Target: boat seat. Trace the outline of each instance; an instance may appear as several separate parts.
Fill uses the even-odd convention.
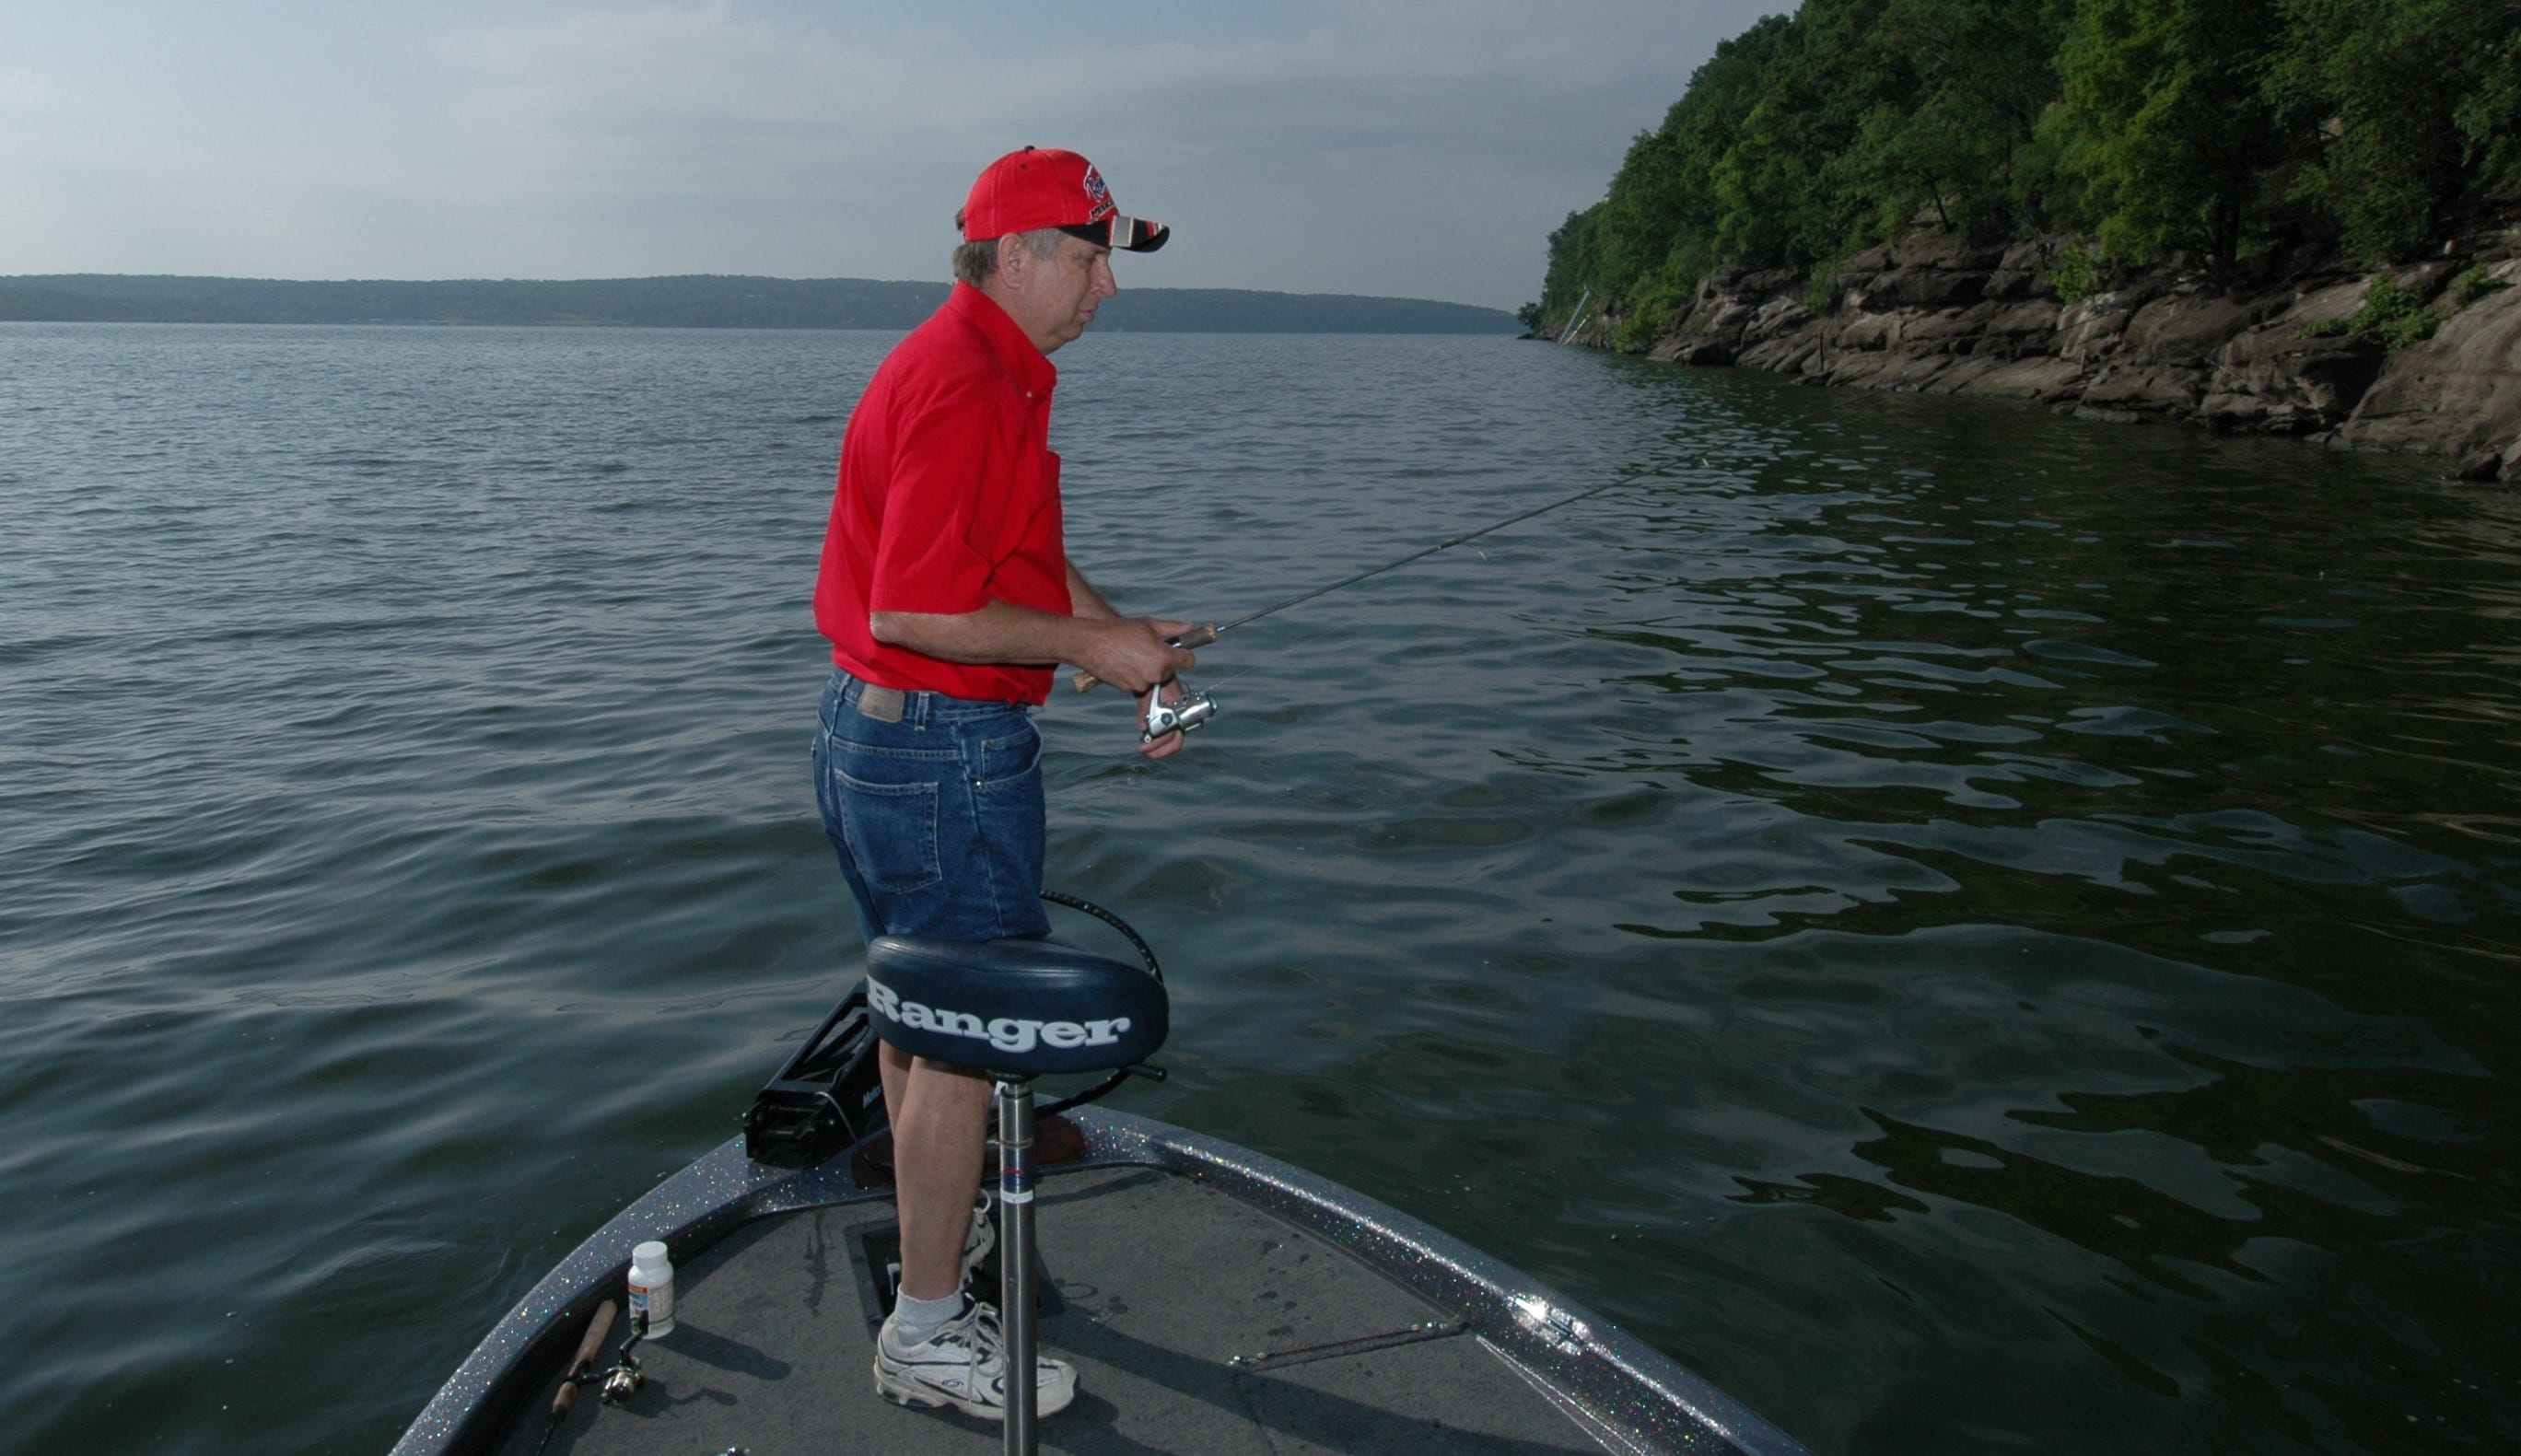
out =
[[[1089,952],[1054,937],[963,941],[886,935],[868,945],[868,1004],[876,1036],[915,1056],[1015,1077],[1107,1070],[1141,1063],[1161,1047],[1169,1031],[1169,999],[1163,984],[1145,969]]]
[[[969,942],[882,935],[869,943],[867,993],[870,1025],[878,1039],[916,1056],[985,1070],[996,1080],[1000,1291],[1006,1367],[1030,1371],[1035,1363],[1039,1272],[1034,1231],[1035,1119],[1032,1078],[1043,1073],[1138,1070],[1169,1031],[1169,999],[1155,974],[1050,937]],[[1020,1379],[1007,1391],[1001,1432],[1005,1456],[1038,1456],[1036,1386]]]

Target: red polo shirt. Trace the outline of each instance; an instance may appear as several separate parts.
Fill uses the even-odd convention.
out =
[[[1002,308],[979,290],[958,282],[944,305],[891,351],[871,380],[847,427],[814,601],[817,627],[832,641],[835,664],[864,680],[895,689],[935,691],[965,699],[1041,704],[1055,675],[1049,666],[953,663],[875,640],[867,624],[871,610],[955,615],[979,610],[992,598],[1060,614],[1071,614],[1059,497],[1060,459],[1046,444],[1055,368]]]

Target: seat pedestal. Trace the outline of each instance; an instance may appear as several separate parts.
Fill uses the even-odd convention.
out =
[[[1001,1073],[995,1085],[998,1126],[1001,1287],[1000,1309],[1006,1369],[1004,1445],[1007,1456],[1033,1456],[1037,1449],[1037,1306],[1033,1211],[1035,1111],[1031,1077]]]

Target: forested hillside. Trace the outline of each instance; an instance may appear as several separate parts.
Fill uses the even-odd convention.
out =
[[[1793,17],[1770,17],[1719,47],[1657,129],[1637,136],[1603,200],[1552,233],[1544,294],[1523,313],[1528,325],[1562,329],[1581,298],[1622,318],[1618,342],[1641,347],[1672,326],[1708,273],[1721,266],[1801,269],[1824,281],[1837,261],[1925,222],[1985,243],[2046,233],[2075,236],[2059,266],[2074,269],[2188,258],[2226,266],[2269,248],[2323,245],[2376,264],[2408,257],[2445,236],[2461,216],[2521,198],[2521,0],[1806,0]]]
[[[908,330],[929,315],[947,295],[948,284],[840,279],[807,280],[713,275],[611,280],[298,281],[122,275],[0,276],[0,321],[294,324],[396,324]],[[1106,301],[1096,323],[1100,332],[1395,333],[1512,333],[1514,320],[1502,310],[1433,300],[1231,290],[1132,288]]]

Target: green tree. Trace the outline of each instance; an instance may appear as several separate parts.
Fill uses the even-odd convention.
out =
[[[1892,0],[1869,40],[1876,71],[1888,79],[1876,83],[1889,97],[1868,113],[1840,174],[1869,195],[1876,235],[1894,235],[1923,210],[1931,210],[1943,227],[1984,236],[2011,232],[2022,219],[2012,181],[2013,164],[2058,91],[2053,60],[2074,0]]]
[[[2477,43],[2462,49],[2466,79],[2454,110],[2454,121],[2462,137],[2463,166],[2472,189],[2481,195],[2508,199],[2521,194],[2521,0],[2474,0],[2465,8],[2475,14],[2469,29]]]
[[[1601,205],[1570,214],[1560,228],[1551,233],[1548,240],[1548,266],[1541,296],[1533,306],[1534,314],[1526,323],[1536,329],[1556,330],[1565,327],[1571,313],[1598,274],[1595,224]]]
[[[1636,137],[1602,202],[1554,232],[1540,314],[1558,325],[1583,292],[1628,319],[1628,339],[1651,338],[1719,265],[1816,268],[1926,220],[1984,239],[2053,229],[2091,236],[2105,255],[2142,264],[2189,250],[2229,264],[2254,244],[2294,234],[2337,236],[2364,254],[2398,256],[2434,241],[2462,209],[2521,198],[2521,0],[1805,0],[1792,17],[1770,17],[1719,46],[1655,130]]]
[[[1591,290],[1596,304],[1630,301],[1641,292],[1687,294],[1712,262],[1716,208],[1711,167],[1737,132],[1742,118],[1764,92],[1766,66],[1779,38],[1793,26],[1787,17],[1770,17],[1718,46],[1716,54],[1693,74],[1684,95],[1670,108],[1660,128],[1635,138],[1603,202],[1571,216],[1550,238],[1550,262],[1540,301],[1542,314],[1554,328],[1564,325],[1580,297]]]
[[[1720,256],[1749,266],[1809,266],[1843,252],[1862,231],[1874,208],[1872,198],[1850,177],[1842,159],[1862,138],[1866,115],[1882,105],[1899,105],[1911,85],[1909,77],[1885,62],[1870,42],[1890,0],[1807,0],[1792,25],[1780,32],[1765,73],[1763,93],[1745,114],[1733,142],[1711,169],[1719,207],[1714,243]]]
[[[2281,135],[2265,83],[2280,31],[2277,0],[2083,0],[2058,58],[2063,102],[2044,121],[2058,132],[2061,165],[2084,184],[2084,205],[2105,251],[2144,263],[2182,250],[2196,250],[2227,264],[2238,257],[2257,213],[2257,184]]]
[[[2333,212],[2349,250],[2376,260],[2406,256],[2439,236],[2482,160],[2508,159],[2516,118],[2512,61],[2521,9],[2513,0],[2282,0],[2285,35],[2269,79],[2269,96],[2307,163],[2293,190]]]

